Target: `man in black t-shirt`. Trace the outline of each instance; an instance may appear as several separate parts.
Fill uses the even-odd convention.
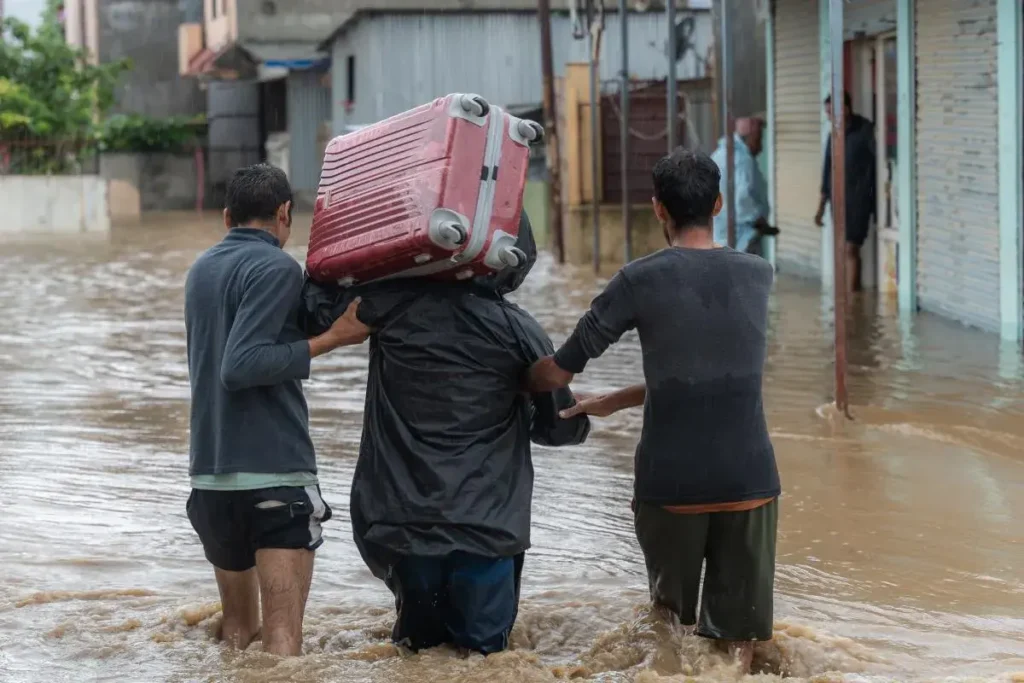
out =
[[[529,389],[537,392],[565,385],[628,330],[637,329],[642,349],[645,383],[582,402],[561,414],[602,416],[629,407],[644,405],[643,433],[635,455],[635,528],[647,565],[652,601],[674,612],[686,626],[697,622],[702,562],[707,562],[697,633],[730,647],[749,670],[753,642],[772,638],[775,547],[780,481],[763,411],[762,376],[765,361],[769,297],[774,269],[762,258],[717,245],[713,237],[713,217],[721,211],[720,170],[707,155],[680,149],[656,163],[654,207],[670,247],[624,266],[595,300],[568,340],[555,354],[535,363],[530,372]]]

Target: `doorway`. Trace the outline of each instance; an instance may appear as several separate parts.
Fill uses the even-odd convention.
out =
[[[862,251],[862,283],[865,288],[877,289],[880,293],[893,297],[897,294],[899,237],[896,194],[897,162],[897,58],[895,33],[884,34],[846,42],[845,80],[851,96],[854,112],[873,120],[876,150],[876,216]]]

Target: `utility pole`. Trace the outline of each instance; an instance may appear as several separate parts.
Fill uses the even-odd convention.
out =
[[[542,69],[544,90],[543,95],[544,120],[546,144],[546,160],[549,177],[549,219],[558,263],[565,263],[565,251],[562,206],[561,159],[555,92],[551,27],[550,0],[538,0],[538,10],[540,25]]]
[[[599,137],[601,133],[598,108],[600,99],[599,62],[604,16],[603,0],[587,0],[587,12],[589,33],[590,63],[590,112],[591,154],[591,187],[592,201],[591,205],[593,238],[593,266],[595,273],[600,271],[601,258],[600,247],[600,199],[599,190],[600,180]],[[595,9],[595,1],[598,5]]]
[[[735,197],[735,142],[732,94],[732,48],[731,44],[728,0],[720,0],[721,59],[722,63],[720,71],[721,75],[723,112],[723,128],[725,132],[726,150],[726,196],[727,240],[729,248],[736,248]]]
[[[619,0],[619,12],[621,43],[620,142],[620,160],[622,207],[622,215],[624,234],[624,261],[628,264],[632,259],[632,237],[629,174],[630,134],[630,91],[628,33],[628,0]]]
[[[835,370],[835,400],[837,409],[843,416],[850,418],[847,390],[847,350],[846,327],[847,292],[845,248],[845,189],[845,120],[844,53],[843,0],[830,0],[829,8],[831,62],[831,97],[832,119],[831,142],[831,179],[830,200],[833,221]]]
[[[667,113],[667,141],[668,153],[672,152],[677,146],[676,126],[678,119],[678,109],[677,96],[678,92],[677,75],[677,55],[678,49],[676,41],[676,0],[666,0],[666,16],[668,27],[668,67],[666,87]]]

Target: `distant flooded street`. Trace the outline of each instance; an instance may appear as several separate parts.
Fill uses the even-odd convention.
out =
[[[347,493],[360,439],[366,348],[336,352],[316,362],[307,390],[324,494],[336,512],[317,562],[306,622],[305,657],[279,661],[257,650],[233,654],[209,639],[219,616],[213,575],[186,518],[189,395],[182,314],[184,275],[196,256],[223,234],[218,216],[161,216],[101,238],[6,242],[0,249],[0,547],[0,682],[73,681],[290,681],[511,683],[573,679],[609,682],[737,681],[735,668],[697,639],[680,633],[646,610],[646,577],[630,516],[633,452],[640,426],[639,410],[597,421],[587,445],[562,451],[536,448],[533,547],[526,559],[523,602],[510,653],[463,659],[444,649],[405,658],[388,643],[394,606],[385,587],[367,572],[350,538]],[[905,329],[870,297],[858,299],[850,324],[850,385],[855,424],[838,424],[828,407],[832,386],[830,312],[816,285],[781,275],[774,294],[765,401],[783,483],[774,642],[759,646],[755,662],[768,672],[748,680],[1024,682],[1024,360],[1016,346],[925,314]],[[601,286],[589,273],[559,268],[545,256],[516,297],[559,342]],[[634,335],[595,364],[577,388],[592,391],[635,383],[641,376],[638,344]],[[289,251],[302,259],[304,234]]]

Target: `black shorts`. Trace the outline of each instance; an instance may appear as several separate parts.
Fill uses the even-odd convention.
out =
[[[252,490],[228,491],[193,489],[186,505],[188,517],[199,537],[209,562],[219,569],[239,572],[254,568],[256,551],[263,549],[316,549],[323,543],[321,523],[331,519],[332,511],[323,500],[318,486],[282,487]]]
[[[778,504],[777,499],[749,511],[684,514],[670,512],[661,507],[637,502],[635,509],[635,531],[645,557],[652,601],[673,611],[684,625],[698,624],[697,635],[713,639],[732,641],[763,641],[772,639],[773,623],[773,596]],[[706,560],[703,593],[700,589],[701,568]],[[700,600],[698,621],[698,595]]]

